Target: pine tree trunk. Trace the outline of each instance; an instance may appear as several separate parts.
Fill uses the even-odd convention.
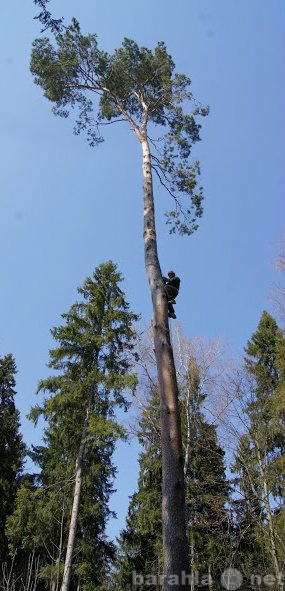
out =
[[[78,517],[82,484],[83,464],[83,460],[84,456],[86,435],[89,418],[90,401],[89,401],[81,437],[80,444],[76,461],[75,479],[75,483],[73,501],[70,523],[67,547],[64,570],[62,586],[60,591],[69,591],[72,569],[72,561],[75,542]]]
[[[185,518],[185,497],[181,427],[178,399],[178,390],[174,360],[169,330],[167,304],[157,250],[155,223],[153,189],[150,150],[145,136],[141,141],[143,153],[144,203],[144,232],[145,264],[152,297],[153,311],[153,324],[154,344],[158,375],[160,398],[162,461],[162,492],[163,496],[162,509],[164,568],[164,591],[186,591],[189,587],[189,565]]]

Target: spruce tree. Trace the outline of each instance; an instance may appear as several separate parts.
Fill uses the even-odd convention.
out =
[[[12,354],[8,354],[0,359],[0,562],[2,564],[8,560],[8,545],[5,531],[7,518],[13,511],[16,494],[23,466],[23,462],[25,449],[20,431],[19,411],[16,408],[14,399],[16,394],[15,385],[16,364]]]
[[[240,534],[243,539],[243,546],[250,554],[250,548],[256,539],[260,548],[261,567],[268,566],[272,568],[276,578],[276,587],[280,588],[283,571],[285,539],[281,524],[284,519],[285,497],[284,483],[285,465],[285,425],[284,404],[285,382],[285,339],[275,320],[268,312],[264,311],[262,315],[256,331],[245,349],[244,381],[240,388],[243,407],[243,423],[247,428],[240,440],[233,469],[238,475],[238,481],[246,511],[243,512],[239,525]],[[245,560],[250,563],[248,555]]]
[[[225,475],[224,451],[218,442],[216,425],[210,422],[205,417],[203,409],[207,395],[203,390],[201,372],[197,358],[193,355],[188,358],[180,396],[182,410],[183,438],[185,449],[186,511],[189,540],[191,572],[191,589],[195,588],[197,584],[207,584],[211,585],[211,581],[219,581],[227,562],[230,539],[229,523],[227,505],[229,498],[230,487]],[[197,579],[197,572],[204,577],[203,581]]]
[[[117,589],[121,591],[130,588],[132,583],[140,581],[142,577],[147,584],[147,588],[153,591],[160,588],[160,578],[163,574],[162,543],[161,505],[162,495],[162,469],[160,443],[159,396],[156,388],[152,393],[138,420],[137,431],[138,440],[143,448],[139,456],[139,465],[138,490],[131,496],[126,522],[126,526],[120,534],[115,581]]]
[[[202,409],[207,395],[203,390],[202,380],[198,360],[193,356],[189,356],[185,371],[179,373],[179,397],[182,421],[182,436],[185,460],[184,466],[186,489],[186,518],[189,547],[190,575],[186,572],[188,582],[192,590],[201,585],[210,585],[212,580],[218,582],[229,558],[231,543],[231,532],[229,525],[227,504],[229,500],[229,485],[225,477],[224,452],[218,443],[216,427],[205,418]],[[156,591],[160,586],[163,575],[162,550],[162,533],[159,509],[161,494],[161,469],[159,407],[158,391],[150,380],[150,392],[139,419],[138,438],[143,448],[140,458],[140,468],[137,492],[131,497],[126,526],[121,535],[119,542],[119,564],[115,588],[121,591],[130,587],[133,572],[137,577],[136,581],[145,583],[141,588]],[[148,368],[147,375],[152,375],[152,369]]]
[[[51,331],[57,346],[50,351],[49,367],[54,370],[54,374],[39,382],[38,392],[45,392],[44,402],[31,410],[30,417],[36,423],[41,415],[46,422],[42,446],[34,447],[32,457],[41,470],[31,486],[27,485],[19,491],[17,508],[9,523],[10,543],[20,554],[30,552],[35,548],[40,562],[39,578],[47,589],[51,582],[55,590],[61,585],[73,589],[81,586],[87,589],[102,589],[114,552],[114,545],[105,538],[105,527],[111,514],[108,503],[113,487],[113,479],[116,470],[112,458],[117,439],[124,434],[116,418],[116,408],[128,408],[126,393],[135,387],[136,380],[131,370],[133,360],[132,353],[134,339],[133,322],[138,318],[130,310],[119,284],[122,278],[112,261],[99,266],[78,291],[83,298],[71,306],[70,311],[62,315],[64,323]],[[27,504],[24,511],[23,501]]]

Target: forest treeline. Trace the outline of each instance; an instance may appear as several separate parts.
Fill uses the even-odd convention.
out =
[[[51,330],[55,346],[49,353],[50,376],[39,381],[38,392],[40,401],[31,408],[29,418],[36,425],[40,417],[44,422],[42,443],[28,448],[22,438],[19,413],[16,404],[16,362],[11,352],[0,358],[0,530],[1,590],[6,591],[58,590],[87,591],[161,590],[162,560],[161,486],[162,476],[159,399],[154,352],[148,330],[136,330],[139,317],[132,312],[121,287],[122,277],[114,263],[110,261],[99,266],[78,291],[80,297],[62,317],[62,324]],[[225,349],[219,339],[211,343],[201,338],[188,340],[178,328],[171,332],[178,382],[184,456],[183,460],[186,499],[185,516],[189,549],[189,572],[184,574],[191,589],[282,589],[284,585],[285,531],[285,334],[272,315],[264,311],[254,333],[245,344],[243,360],[237,365],[227,360]],[[137,437],[141,447],[136,492],[131,496],[125,525],[118,539],[110,540],[106,534],[106,527],[113,513],[110,507],[116,472],[114,454],[117,440]],[[32,460],[33,472],[26,469],[27,458]],[[131,444],[127,453],[133,454]]]

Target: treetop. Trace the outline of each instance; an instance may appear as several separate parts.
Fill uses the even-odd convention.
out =
[[[73,19],[70,25],[55,33],[55,45],[46,37],[39,38],[34,41],[31,58],[31,69],[35,83],[41,86],[46,97],[55,104],[53,110],[56,115],[68,117],[71,109],[77,110],[78,115],[74,129],[75,134],[85,131],[90,145],[94,146],[103,142],[102,126],[121,121],[128,122],[141,143],[148,142],[152,145],[151,164],[160,181],[175,202],[175,208],[166,213],[167,221],[171,226],[170,233],[191,234],[197,227],[197,218],[201,217],[203,196],[202,187],[198,187],[199,162],[189,163],[192,146],[200,140],[200,125],[195,118],[207,115],[209,111],[208,107],[202,107],[194,98],[190,90],[191,80],[186,75],[175,72],[175,64],[168,52],[164,42],[159,41],[153,50],[140,46],[134,41],[125,37],[121,46],[111,54],[99,49],[97,34],[83,35],[77,20]]]

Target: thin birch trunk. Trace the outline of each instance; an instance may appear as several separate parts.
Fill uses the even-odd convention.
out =
[[[190,397],[190,390],[191,389],[187,388],[186,403],[186,412],[187,426],[186,445],[185,450],[184,471],[184,475],[186,483],[187,481],[187,473],[189,469],[190,465],[190,447],[191,425],[191,421],[189,405]]]
[[[268,485],[266,477],[263,466],[260,450],[257,443],[256,448],[257,456],[262,482],[262,486],[264,493],[264,500],[266,515],[268,522],[270,542],[271,552],[274,568],[278,586],[279,590],[285,588],[280,580],[281,570],[279,565],[275,537],[274,527],[270,505],[269,498]]]
[[[168,319],[167,304],[157,250],[154,208],[153,188],[150,152],[146,134],[140,140],[142,145],[143,157],[144,201],[144,232],[145,264],[152,297],[153,309],[153,324],[154,344],[158,375],[160,400],[162,459],[162,491],[163,497],[162,508],[164,566],[164,591],[186,591],[189,587],[189,580],[186,576],[189,572],[188,544],[186,535],[185,512],[185,496],[181,426],[178,398],[178,388],[172,346],[171,347]]]
[[[190,532],[190,558],[191,578],[191,591],[195,591],[195,558],[194,547],[193,534],[191,529]]]
[[[82,484],[83,467],[83,463],[87,430],[91,400],[89,399],[86,415],[82,432],[80,444],[76,461],[75,479],[75,483],[72,509],[69,530],[67,547],[64,570],[62,586],[60,591],[69,591],[72,569],[72,561],[75,542],[78,517]]]
[[[66,492],[67,485],[67,481],[65,481],[64,490],[64,492],[62,504],[61,521],[60,526],[60,538],[59,542],[58,555],[56,561],[56,580],[55,591],[57,591],[60,587],[60,570],[62,553],[63,543],[63,535],[64,523],[66,504],[66,500],[67,490]]]
[[[209,562],[208,567],[208,587],[209,591],[211,591],[213,588],[213,581],[212,576],[211,565]]]

